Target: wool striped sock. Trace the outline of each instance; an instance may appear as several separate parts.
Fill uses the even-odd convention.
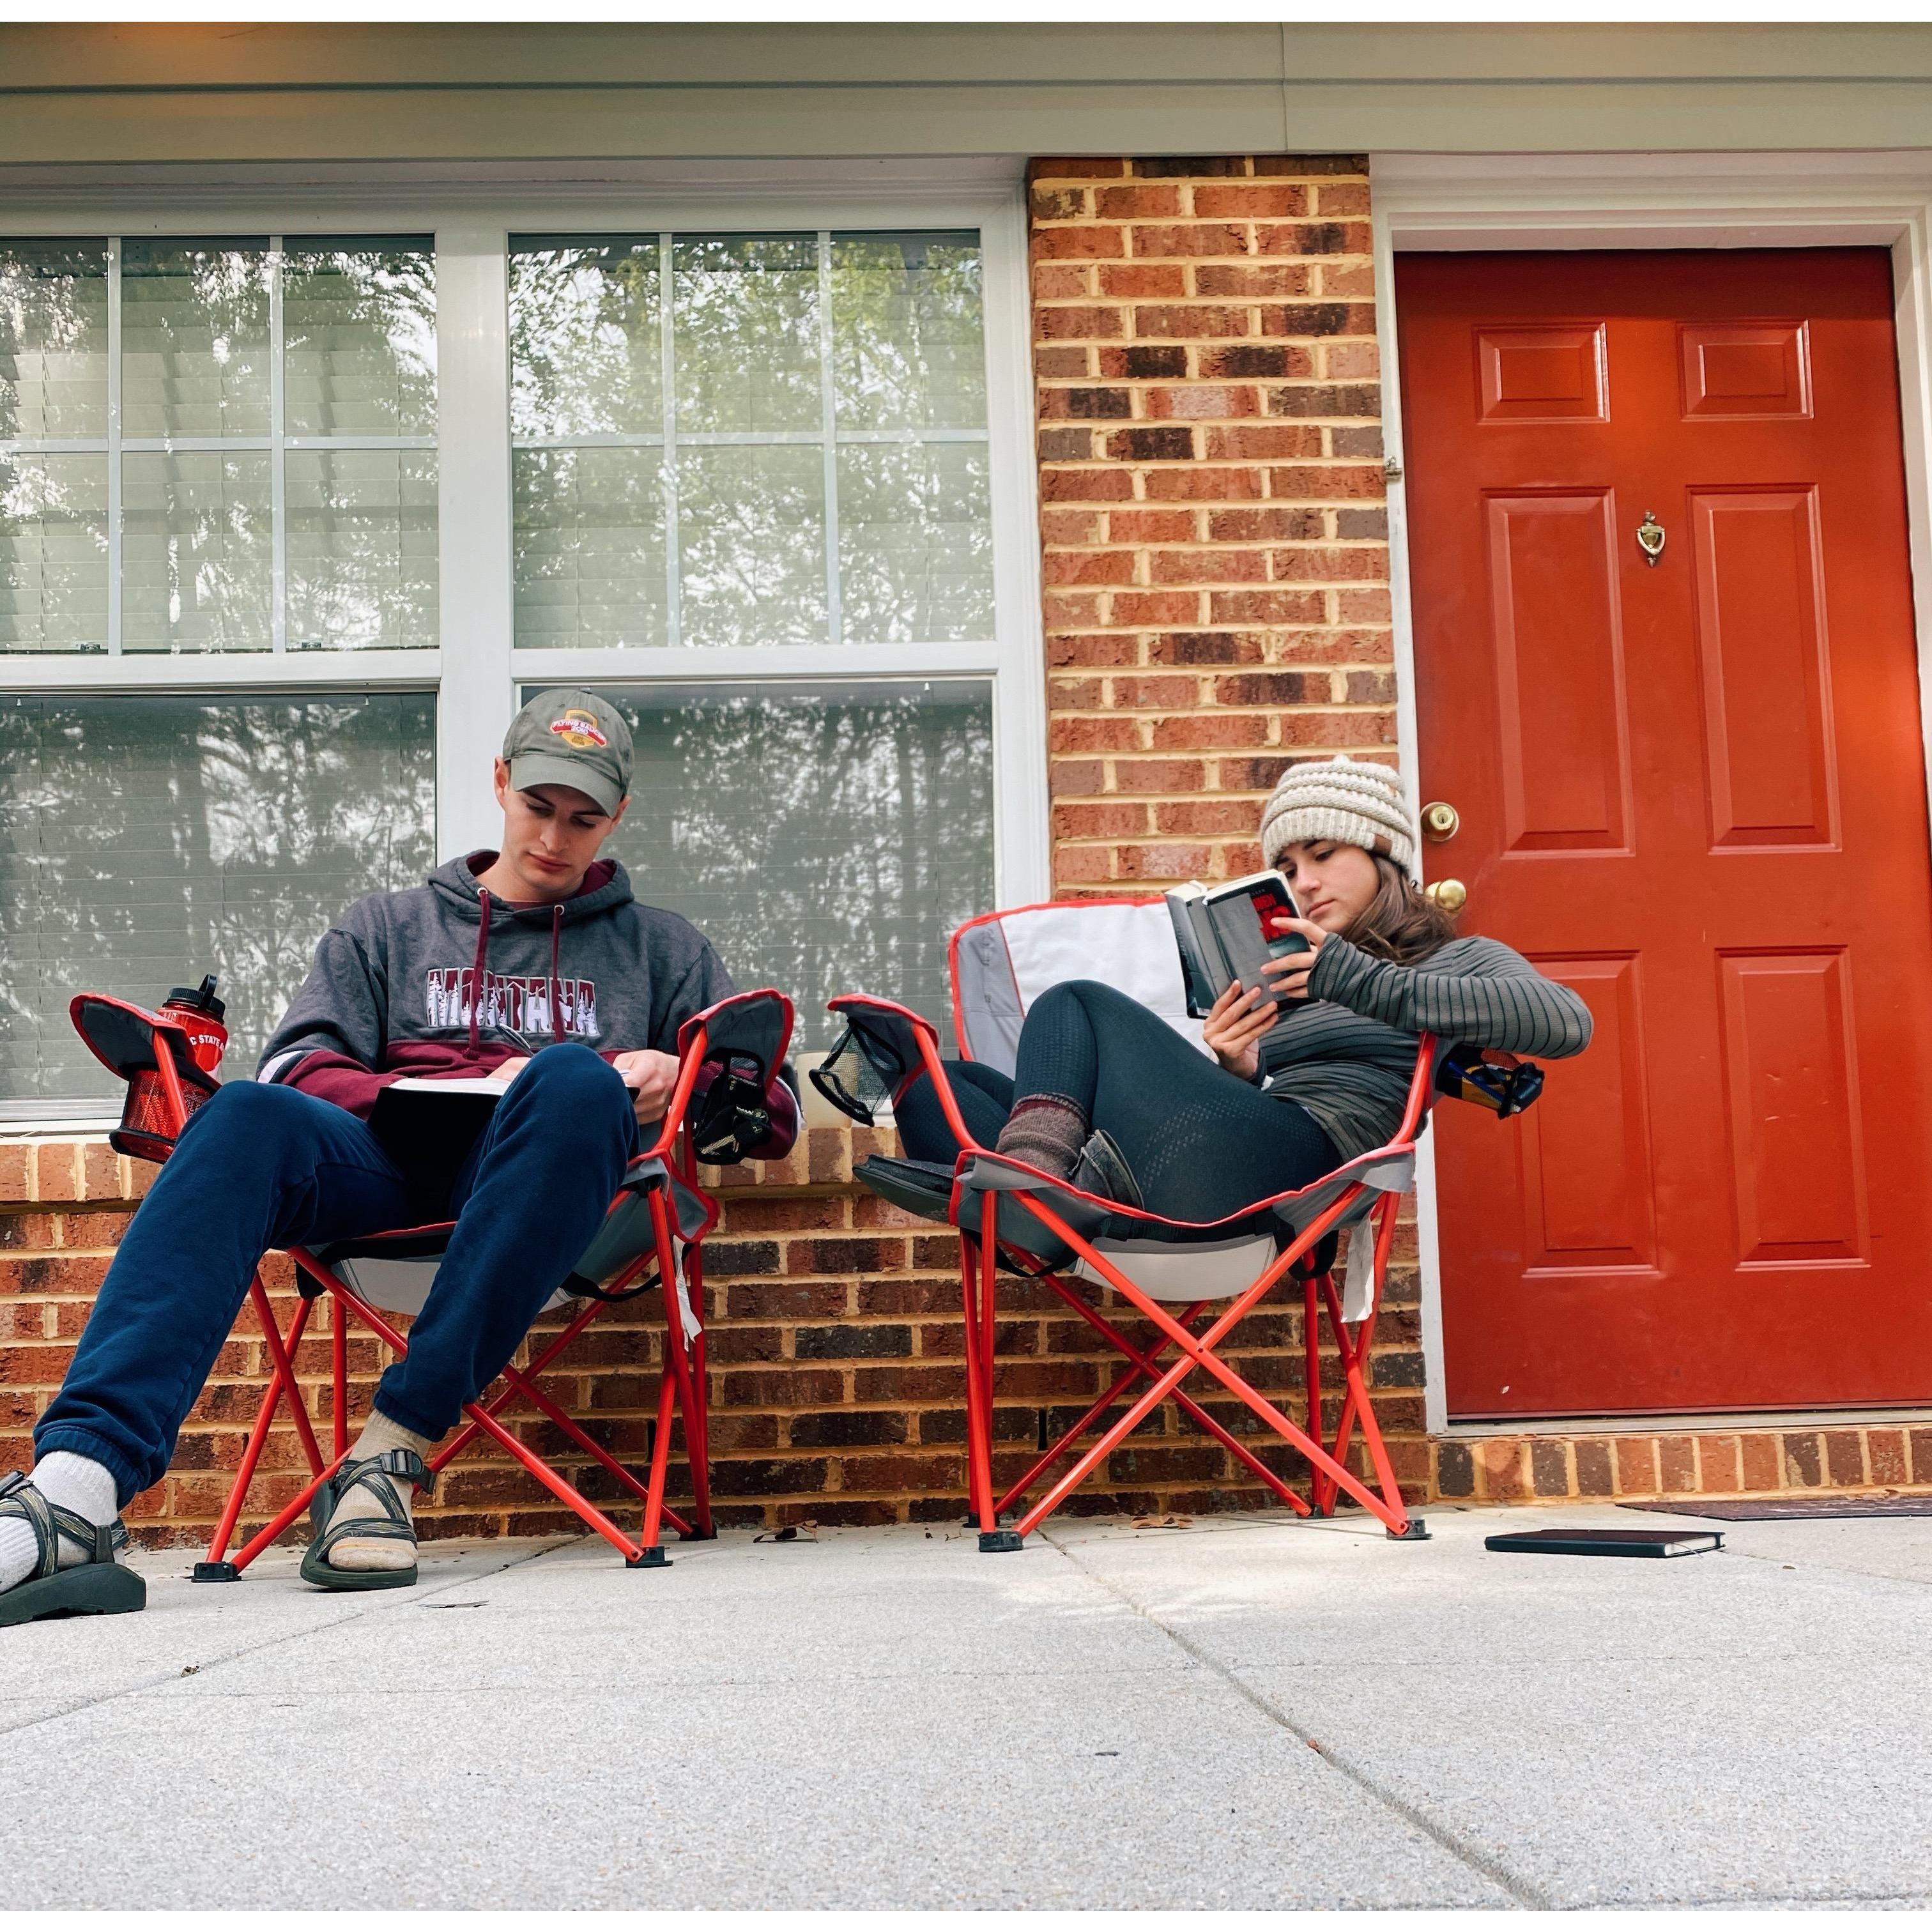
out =
[[[1050,1094],[1035,1094],[1018,1100],[998,1136],[995,1151],[1064,1180],[1072,1178],[1089,1130],[1084,1112],[1068,1096]]]

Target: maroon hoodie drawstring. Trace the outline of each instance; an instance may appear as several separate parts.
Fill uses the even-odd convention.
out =
[[[564,1036],[560,1013],[560,986],[559,972],[562,906],[561,902],[554,907],[552,927],[552,950],[548,991],[554,1042],[562,1043]]]
[[[491,898],[487,890],[479,890],[481,914],[478,938],[473,969],[473,988],[470,1004],[470,1052],[473,1057],[479,1050],[480,1015],[484,995],[488,941],[491,917]]]

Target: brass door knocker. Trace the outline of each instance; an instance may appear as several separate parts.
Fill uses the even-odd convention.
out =
[[[1656,520],[1654,512],[1647,510],[1643,521],[1636,531],[1636,539],[1648,566],[1655,567],[1659,562],[1666,541],[1666,532]]]

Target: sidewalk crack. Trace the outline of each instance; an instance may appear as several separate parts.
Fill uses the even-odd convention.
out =
[[[182,1679],[184,1666],[177,1663],[154,1674],[93,1696],[80,1696],[52,1709],[10,1724],[0,1724],[0,1737],[15,1737],[40,1725],[50,1724]],[[197,1677],[282,1644],[334,1630],[378,1612],[384,1606],[376,1601],[368,1601],[345,1614],[253,1642],[188,1666]],[[481,1574],[497,1575],[567,1546],[572,1538],[504,1562]],[[455,1579],[446,1584],[410,1593],[410,1600],[418,1604],[461,1586],[474,1586],[476,1577]]]
[[[1052,1548],[1276,1725],[1318,1754],[1325,1762],[1378,1804],[1395,1814],[1456,1860],[1504,1891],[1514,1904],[1527,1910],[1544,1910],[1559,1909],[1549,1893],[1514,1874],[1498,1860],[1464,1840],[1316,1737],[1277,1704],[1247,1683],[1228,1666],[1136,1599],[1126,1590],[1082,1558],[1046,1529],[1035,1532]]]

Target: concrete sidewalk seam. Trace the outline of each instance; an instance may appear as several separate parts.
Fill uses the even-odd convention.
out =
[[[1470,1844],[1321,1742],[1268,1697],[1252,1688],[1218,1659],[1136,1600],[1128,1592],[1084,1562],[1045,1530],[1036,1532],[1055,1550],[1274,1723],[1306,1746],[1375,1802],[1403,1820],[1456,1860],[1502,1889],[1515,1904],[1526,1909],[1545,1910],[1563,1909],[1550,1896],[1509,1870],[1498,1859]]]
[[[1820,1574],[1866,1582],[1896,1583],[1910,1591],[1922,1592],[1932,1588],[1932,1580],[1898,1575],[1895,1571],[1859,1569],[1846,1566],[1842,1563],[1820,1559],[1794,1564],[1785,1561],[1782,1556],[1742,1549],[1729,1544],[1722,1553],[1799,1574],[1816,1575]]]
[[[178,1682],[188,1668],[199,1676],[278,1646],[341,1628],[388,1607],[379,1594],[374,1593],[357,1608],[296,1630],[264,1638],[187,1666],[176,1665],[161,1672],[96,1695],[80,1698],[56,1708],[10,1725],[0,1724],[0,1736],[16,1736],[29,1730]],[[496,1576],[537,1560],[568,1544],[555,1543],[542,1550],[514,1558],[481,1574]],[[426,1591],[419,1588],[409,1593],[408,1601],[418,1604],[475,1579],[459,1579]]]

